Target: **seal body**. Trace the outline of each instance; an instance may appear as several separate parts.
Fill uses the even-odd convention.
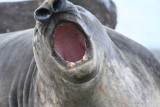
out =
[[[35,11],[34,15],[37,22],[34,31],[32,29],[24,31],[0,35],[0,58],[2,59],[0,63],[0,102],[1,106],[20,107],[76,107],[129,107],[158,107],[160,103],[160,85],[159,81],[160,71],[160,64],[153,54],[146,49],[146,48],[100,23],[97,18],[84,8],[75,5],[67,1],[63,0],[56,1],[52,0],[47,0]]]
[[[32,45],[32,41],[33,29],[28,30],[16,32],[3,34],[0,35],[0,77],[0,106],[3,107],[8,107],[10,103],[11,107],[18,107],[18,104],[17,99],[21,99],[20,98],[23,94],[23,87],[27,73],[33,57]],[[12,106],[13,105],[15,106]]]

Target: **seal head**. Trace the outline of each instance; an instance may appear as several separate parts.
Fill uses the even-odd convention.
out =
[[[56,11],[52,11],[55,5],[48,5],[45,0],[42,6],[35,11],[35,17],[37,21],[35,32],[34,41],[33,40],[35,57],[39,70],[45,75],[51,75],[55,74],[59,76],[64,79],[73,83],[81,83],[86,82],[90,80],[98,74],[103,65],[104,51],[102,46],[109,46],[109,41],[108,36],[104,37],[104,35],[107,35],[105,28],[101,24],[92,14],[83,8],[79,6],[74,5],[67,1],[67,3],[61,3],[62,7]],[[103,41],[99,38],[105,38]]]

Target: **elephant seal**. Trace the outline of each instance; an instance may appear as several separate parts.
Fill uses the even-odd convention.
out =
[[[142,46],[126,37],[107,27],[102,25],[88,10],[64,0],[47,0],[34,12],[35,19],[37,20],[35,28],[23,31],[5,34],[0,35],[0,105],[4,107],[83,107],[158,107],[160,103],[160,62],[156,59],[152,53]],[[34,31],[33,41],[32,40],[32,35]]]

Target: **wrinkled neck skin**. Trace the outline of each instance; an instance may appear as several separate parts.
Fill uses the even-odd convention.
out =
[[[93,41],[92,45],[93,49],[93,58],[91,59],[87,62],[74,68],[66,68],[59,64],[56,60],[51,54],[51,52],[49,48],[47,50],[47,43],[45,43],[45,37],[43,40],[43,35],[39,35],[38,30],[35,30],[34,44],[34,53],[37,66],[37,75],[35,83],[35,97],[34,102],[35,106],[44,107],[54,106],[55,107],[79,107],[77,106],[84,107],[103,107],[107,105],[110,106],[110,100],[108,94],[109,96],[108,90],[104,89],[108,86],[108,81],[107,77],[106,72],[110,72],[110,67],[109,63],[113,57],[118,57],[119,55],[116,56],[116,50],[114,50],[112,43],[105,29],[106,28],[102,26],[102,31],[99,32],[101,33],[103,32],[105,36],[103,42],[95,42],[95,40],[98,41],[98,39],[91,38],[91,42]],[[37,48],[41,46],[41,49]],[[102,48],[107,48],[105,49]]]
[[[108,92],[109,91],[104,88],[107,87],[106,77],[106,73],[105,73],[108,66],[105,65],[104,60],[104,64],[100,66],[98,72],[96,76],[90,80],[84,83],[80,84],[76,84],[69,82],[55,74],[52,74],[52,76],[46,76],[40,72],[45,72],[46,71],[42,71],[40,70],[42,69],[38,68],[36,81],[35,84],[35,94],[36,92],[35,99],[36,101],[35,106],[39,105],[39,107],[48,107],[52,106],[57,107],[79,107],[77,106],[84,107],[102,107],[106,105],[110,106],[109,105],[110,102],[106,102],[110,100],[107,98]]]
[[[92,50],[96,53],[93,54],[94,58],[84,65],[79,65],[81,66],[72,70],[63,68],[59,65],[51,55],[47,55],[47,51],[43,51],[44,53],[39,52],[37,46],[34,47],[34,50],[37,67],[37,75],[35,83],[35,97],[34,102],[36,102],[34,106],[44,107],[48,107],[52,106],[57,107],[79,107],[77,106],[84,107],[102,107],[108,104],[110,102],[106,102],[109,101],[107,96],[108,94],[107,90],[105,90],[105,87],[107,87],[106,76],[106,72],[110,69],[106,62],[110,62],[110,58],[115,57],[112,55],[115,55],[115,51],[112,47],[110,39],[107,36],[108,39],[104,40],[105,44],[102,45],[107,48],[105,53],[105,51],[101,47],[97,47],[95,43],[95,49],[99,49],[97,50]],[[83,74],[84,76],[84,77],[80,80],[74,79],[74,75],[81,78]],[[75,81],[83,81],[83,78],[85,79],[85,77],[90,80],[86,80],[85,82],[80,83]],[[40,42],[43,43],[43,41],[41,38]],[[89,74],[84,74],[86,72]],[[41,46],[39,47],[43,47],[45,46]],[[38,38],[39,40],[39,37],[35,37]],[[45,59],[40,59],[43,58]],[[83,70],[78,70],[81,69]]]
[[[106,85],[105,81],[102,75],[104,70],[100,72],[99,72],[95,78],[90,81],[86,83],[80,84],[73,84],[64,80],[63,79],[56,76],[55,77],[51,79],[42,77],[43,76],[39,74],[37,77],[36,84],[36,90],[35,88],[36,94],[35,99],[37,103],[34,106],[39,105],[39,107],[51,107],[49,106],[58,107],[91,107],[89,106],[96,107],[102,107],[106,105],[106,94],[104,88]]]

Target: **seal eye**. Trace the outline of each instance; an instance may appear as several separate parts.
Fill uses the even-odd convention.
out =
[[[71,62],[75,62],[81,60],[85,54],[86,50],[86,44],[84,36],[74,25],[68,23],[65,23],[58,25],[59,26],[55,29],[54,46],[55,51],[63,60]]]
[[[86,10],[80,6],[77,5],[77,9],[82,12],[85,12]]]

